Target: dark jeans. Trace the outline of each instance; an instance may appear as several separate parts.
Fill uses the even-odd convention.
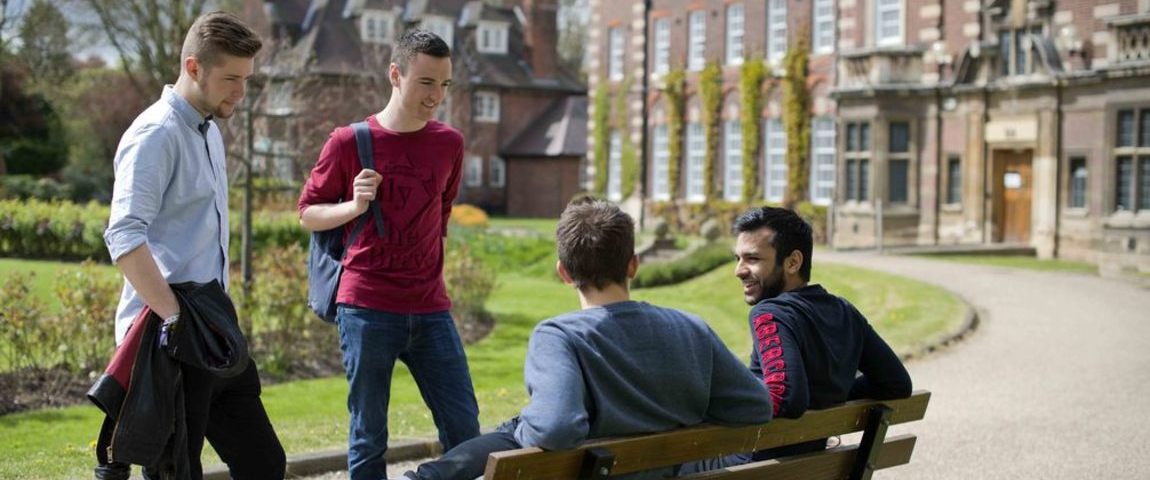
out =
[[[763,450],[752,453],[742,453],[681,464],[676,473],[678,476],[742,465],[748,463],[795,455],[817,451],[825,449],[827,439],[824,438],[798,444]]]
[[[407,478],[418,480],[472,480],[483,475],[488,458],[491,453],[517,449],[522,448],[512,434],[504,432],[493,432],[477,437],[458,445],[449,451],[439,459],[420,465],[417,471],[406,473]]]
[[[201,451],[206,438],[229,469],[232,479],[284,479],[286,461],[284,451],[270,422],[260,398],[261,388],[256,366],[253,360],[243,374],[230,378],[219,378],[202,369],[186,366],[182,367],[185,398],[188,452],[192,479],[202,479]],[[145,471],[144,478],[155,478]]]
[[[395,314],[340,304],[337,309],[344,366],[349,383],[348,407],[350,416],[348,465],[351,480],[377,480],[387,477],[385,455],[388,438],[388,409],[393,369],[397,358],[407,365],[435,422],[443,448],[447,450],[479,434],[478,407],[463,347],[449,312],[425,314]]]

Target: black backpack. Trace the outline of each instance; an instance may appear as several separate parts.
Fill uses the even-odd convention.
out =
[[[336,323],[336,300],[342,268],[342,262],[347,245],[351,245],[367,223],[367,214],[360,216],[345,242],[343,225],[329,230],[312,232],[309,245],[308,272],[308,306],[321,319],[330,323]],[[373,168],[373,163],[370,132],[367,122],[358,122],[351,125],[355,133],[358,155],[362,168],[366,169]],[[380,237],[384,237],[384,226],[381,212],[377,200],[371,200],[369,210],[375,218],[376,231]]]

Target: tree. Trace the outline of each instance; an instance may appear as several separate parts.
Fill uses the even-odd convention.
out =
[[[45,0],[36,0],[26,13],[19,29],[19,36],[21,43],[19,55],[40,87],[49,88],[57,87],[72,73],[71,56],[69,52],[69,22],[57,7]]]
[[[165,84],[174,83],[180,72],[180,54],[184,38],[191,25],[200,14],[204,13],[206,0],[80,0],[95,14],[98,27],[121,58],[121,64],[137,91],[149,98],[157,96]]]
[[[67,158],[68,147],[59,115],[41,94],[30,92],[27,86],[27,72],[10,63],[0,64],[0,115],[0,154],[3,158],[8,174],[32,174],[41,175],[55,173],[63,166]]]
[[[569,68],[572,72],[578,72],[582,78],[585,74],[583,68],[587,39],[590,7],[588,0],[561,0],[557,16],[557,24],[559,35],[557,48],[562,64]]]
[[[18,13],[22,10],[23,0],[0,0],[0,59],[7,53],[7,45],[6,31],[11,29],[19,23],[20,14]]]

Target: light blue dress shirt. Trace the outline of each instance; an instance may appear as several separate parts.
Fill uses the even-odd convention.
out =
[[[221,281],[227,287],[228,244],[228,194],[223,141],[219,128],[210,117],[205,118],[169,85],[164,88],[161,98],[138,116],[122,137],[115,158],[115,178],[109,225],[103,237],[113,261],[145,244],[149,247],[162,275],[169,283]],[[130,282],[125,281],[117,310],[115,330],[117,345],[122,341],[131,323],[145,305]]]

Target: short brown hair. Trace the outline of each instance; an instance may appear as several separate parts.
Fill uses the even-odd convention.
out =
[[[181,60],[192,56],[196,57],[199,63],[207,67],[218,65],[220,61],[220,53],[242,58],[254,58],[262,47],[262,41],[256,33],[235,15],[220,10],[200,16],[190,27],[183,44],[181,52]]]
[[[451,52],[450,48],[442,38],[427,30],[415,29],[403,34],[397,43],[392,54],[392,63],[395,63],[402,74],[406,74],[407,67],[418,54],[423,54],[438,58],[450,58]]]
[[[631,217],[625,213],[615,204],[591,197],[582,197],[571,202],[563,212],[557,226],[556,233],[559,261],[570,275],[579,290],[588,285],[600,290],[612,284],[626,286],[628,267],[631,259],[634,255],[634,223]]]

